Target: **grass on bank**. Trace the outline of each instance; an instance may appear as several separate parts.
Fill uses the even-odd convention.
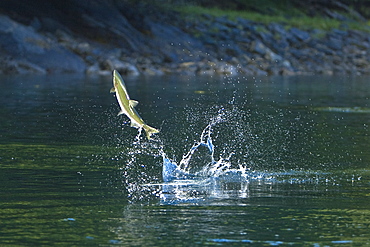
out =
[[[257,11],[251,11],[245,10],[243,11],[226,9],[222,9],[214,7],[210,8],[197,5],[187,5],[176,6],[175,9],[189,18],[197,17],[205,14],[216,17],[226,16],[232,20],[239,18],[242,18],[265,24],[272,23],[281,23],[288,28],[295,27],[302,29],[311,29],[330,30],[335,28],[338,29],[350,29],[370,32],[370,20],[366,23],[355,21],[350,21],[344,22],[334,19],[319,16],[311,17],[307,15],[298,9],[294,8],[289,8],[285,11],[280,9],[271,10],[271,14],[260,13]]]

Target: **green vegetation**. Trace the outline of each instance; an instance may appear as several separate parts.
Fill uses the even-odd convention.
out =
[[[201,15],[208,15],[216,17],[226,16],[232,20],[238,18],[244,18],[249,20],[267,24],[272,22],[284,24],[287,28],[292,27],[296,27],[304,29],[314,29],[329,30],[335,28],[341,28],[354,29],[366,31],[370,31],[370,21],[365,19],[356,11],[347,5],[331,6],[322,6],[323,10],[317,9],[321,6],[305,6],[305,4],[292,0],[272,1],[274,0],[241,0],[239,1],[233,1],[221,4],[217,1],[202,1],[196,4],[179,4],[179,3],[172,5],[173,8],[183,14],[188,18],[196,18]],[[361,8],[365,11],[367,8]]]
[[[198,15],[205,14],[210,15],[215,17],[226,16],[233,20],[237,18],[244,18],[249,20],[267,24],[272,22],[283,23],[289,26],[308,28],[317,28],[321,29],[326,30],[339,27],[341,23],[338,21],[325,18],[303,16],[287,17],[283,15],[266,15],[255,12],[244,11],[228,10],[224,10],[217,8],[208,8],[192,5],[182,7],[176,9],[184,14],[189,15]]]

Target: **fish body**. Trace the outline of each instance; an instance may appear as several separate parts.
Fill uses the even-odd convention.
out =
[[[128,94],[127,89],[123,80],[120,74],[115,70],[113,72],[113,88],[111,89],[111,93],[115,93],[118,102],[120,106],[121,110],[118,114],[119,115],[125,114],[131,121],[131,127],[138,128],[142,128],[145,130],[148,140],[150,140],[151,135],[160,131],[146,124],[137,112],[135,108],[139,101],[131,100]]]

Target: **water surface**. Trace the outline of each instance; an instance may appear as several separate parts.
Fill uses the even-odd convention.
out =
[[[0,78],[0,174],[2,182],[0,186],[0,245],[60,245],[141,246],[254,245],[363,246],[370,243],[369,225],[370,221],[369,199],[370,191],[369,168],[370,81],[368,77],[316,77],[312,76],[247,78],[178,77],[145,77],[125,78],[131,98],[139,101],[138,111],[147,123],[161,130],[149,143],[135,128],[130,128],[127,117],[117,115],[119,108],[113,94],[108,94],[112,85],[110,77],[85,77],[77,75],[53,75],[49,76],[16,76]],[[174,178],[164,182],[162,175],[164,156],[172,163],[180,165],[194,145],[211,140],[212,150],[206,145],[200,145],[186,162],[186,171],[195,176]]]

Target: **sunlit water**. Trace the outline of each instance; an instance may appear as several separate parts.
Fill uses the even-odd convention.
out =
[[[92,77],[55,75],[2,77],[0,81],[0,167],[1,171],[0,228],[0,245],[56,245],[145,246],[256,245],[361,246],[370,244],[370,213],[369,206],[370,186],[369,171],[370,77],[265,77],[261,78],[161,77],[125,78],[131,98],[139,101],[138,111],[147,123],[161,130],[151,141],[147,141],[143,133],[129,126],[126,116],[117,116],[119,108],[115,98],[109,91],[112,85],[111,77]]]

